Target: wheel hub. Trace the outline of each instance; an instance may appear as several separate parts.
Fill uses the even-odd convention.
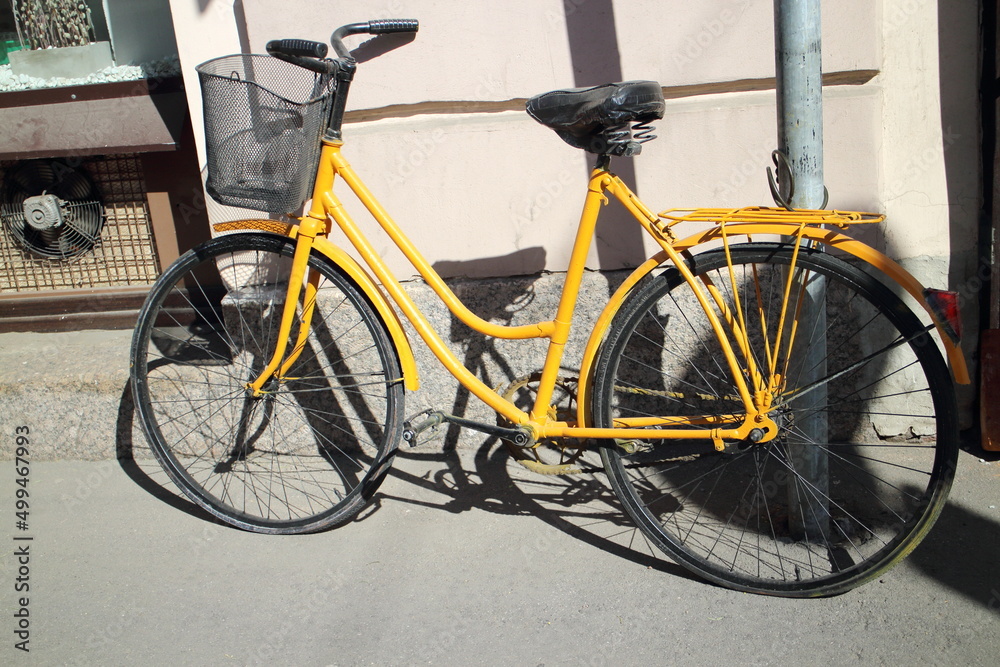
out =
[[[273,376],[260,388],[259,393],[255,393],[251,382],[246,383],[246,389],[247,393],[250,398],[259,399],[275,394],[280,388],[283,383],[277,376]]]

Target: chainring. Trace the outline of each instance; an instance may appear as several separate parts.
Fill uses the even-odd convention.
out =
[[[577,463],[586,448],[585,441],[546,438],[540,440],[529,446],[519,446],[504,438],[504,444],[512,456],[520,465],[533,472],[546,475],[564,475],[579,474],[584,471]],[[558,378],[555,384],[549,415],[550,419],[563,421],[575,418],[578,378]],[[507,386],[502,395],[504,399],[513,403],[522,410],[530,410],[534,404],[540,373],[536,373],[516,379]],[[502,425],[509,426],[509,422],[501,416],[497,419]]]

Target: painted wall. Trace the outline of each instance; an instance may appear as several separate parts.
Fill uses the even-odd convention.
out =
[[[627,79],[656,79],[673,94],[655,140],[635,160],[618,160],[616,167],[654,208],[770,203],[764,171],[776,142],[773,84],[773,0],[714,0],[695,4],[678,0],[512,0],[502,3],[465,3],[452,0],[386,0],[361,8],[356,1],[296,2],[276,0],[170,0],[193,115],[201,113],[193,65],[210,57],[240,50],[261,52],[268,38],[299,37],[326,41],[336,25],[373,18],[419,18],[422,29],[413,41],[360,65],[347,109],[358,113],[372,109],[384,118],[345,125],[346,155],[431,261],[460,262],[463,274],[500,275],[564,269],[589,170],[586,157],[520,111],[518,99],[556,88]],[[936,286],[960,287],[971,275],[978,201],[976,12],[974,4],[953,0],[832,0],[823,4],[824,71],[854,85],[830,85],[825,90],[825,166],[831,206],[886,211],[889,222],[866,236]],[[636,264],[645,254],[643,239],[613,214],[601,228],[591,267],[613,269]],[[510,112],[476,112],[476,102],[509,102]],[[401,278],[414,273],[400,259],[392,262]],[[496,258],[534,247],[545,252],[522,253],[509,261]],[[365,40],[355,36],[348,44],[353,48]],[[236,215],[219,207],[214,216]]]
[[[777,141],[774,97],[773,0],[513,0],[500,3],[447,0],[381,0],[363,4],[352,0],[170,0],[191,113],[200,128],[201,100],[193,66],[212,57],[237,52],[261,52],[269,38],[296,37],[325,41],[336,26],[376,18],[418,18],[422,25],[414,40],[360,64],[348,105],[345,154],[425,255],[447,276],[506,276],[565,270],[591,162],[523,112],[523,99],[552,89],[631,79],[652,79],[666,87],[667,107],[655,139],[638,158],[617,160],[614,167],[652,208],[771,204],[765,173]],[[980,174],[978,144],[978,18],[976,3],[959,0],[828,0],[823,3],[823,68],[832,81],[824,88],[825,172],[831,207],[886,212],[885,224],[856,230],[858,235],[905,265],[924,285],[961,291],[964,299],[966,357],[974,369],[978,297],[983,275],[975,261]],[[605,209],[588,265],[596,270],[636,266],[653,248],[615,205]],[[401,280],[415,273],[346,192],[345,203]],[[222,207],[208,200],[208,216],[215,221],[260,214]],[[446,396],[455,384],[428,371],[426,381],[446,383],[431,393]],[[427,314],[445,327],[449,316],[431,303]],[[966,388],[959,401],[967,409],[974,393]],[[356,49],[365,39],[353,36],[347,45]]]

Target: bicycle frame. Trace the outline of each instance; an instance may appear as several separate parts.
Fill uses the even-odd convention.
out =
[[[671,230],[673,215],[652,213],[621,180],[600,163],[592,173],[555,318],[518,326],[495,325],[477,316],[462,303],[382,207],[341,154],[342,141],[324,140],[311,208],[296,226],[266,221],[246,221],[216,225],[216,230],[257,229],[280,232],[297,239],[277,349],[266,369],[248,387],[258,396],[271,378],[286,373],[304,347],[309,327],[303,325],[289,358],[282,364],[299,297],[303,296],[303,320],[308,323],[316,295],[318,274],[305,275],[309,253],[314,248],[346,271],[358,283],[381,314],[400,353],[404,381],[410,390],[419,386],[413,356],[396,314],[375,282],[358,264],[326,238],[336,222],[392,301],[448,371],[473,394],[512,423],[530,429],[535,438],[636,438],[635,427],[643,427],[642,439],[710,439],[719,450],[725,440],[770,439],[779,430],[766,414],[778,387],[768,386],[747,349],[748,341],[739,299],[734,313],[727,308],[715,284],[694,278],[682,256],[699,245],[721,240],[727,253],[732,236],[779,234],[796,238],[795,253],[805,240],[839,248],[872,265],[905,288],[930,314],[946,349],[957,382],[968,383],[968,375],[962,354],[947,335],[925,299],[920,284],[896,263],[875,250],[840,233],[821,228],[822,223],[848,224],[843,217],[830,217],[828,212],[777,212],[758,220],[705,209],[692,212],[716,223],[713,228],[678,241]],[[731,415],[677,416],[618,419],[615,428],[589,427],[590,388],[587,381],[608,326],[629,292],[656,268],[665,264],[674,266],[689,285],[707,315],[735,383],[744,412]],[[547,338],[549,342],[534,405],[526,414],[468,371],[433,328],[333,193],[337,176],[341,178],[430,287],[460,321],[485,336],[514,340]],[[611,298],[591,334],[582,359],[576,422],[549,419],[549,410],[600,208],[609,201],[606,193],[618,200],[662,249],[634,271]],[[779,377],[774,366],[782,339],[780,333],[769,356],[768,377]],[[789,269],[784,300],[787,304],[794,271]],[[877,218],[852,220],[871,223]]]

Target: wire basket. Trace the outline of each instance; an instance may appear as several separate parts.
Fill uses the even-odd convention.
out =
[[[337,88],[334,77],[328,74],[318,74],[267,55],[230,55],[208,61],[196,67],[202,87],[208,170],[206,189],[209,195],[221,204],[271,212],[286,213],[295,211],[311,196],[321,147],[321,138],[327,126],[330,105]]]

